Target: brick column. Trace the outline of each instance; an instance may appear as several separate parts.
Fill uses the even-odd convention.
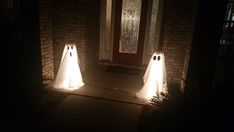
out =
[[[185,80],[186,76],[188,60],[189,60],[191,44],[194,30],[194,26],[196,13],[196,6],[197,0],[173,0],[175,1],[169,0],[165,0],[164,2],[163,13],[162,28],[161,39],[161,43],[162,49],[165,54],[166,60],[167,75],[167,79],[170,84],[173,84],[180,85],[181,81],[181,80]]]
[[[41,0],[39,1],[40,23],[40,34],[41,52],[42,71],[43,83],[44,85],[47,84],[51,83],[52,79],[54,79],[54,63],[53,50],[52,31],[52,1],[50,0]]]

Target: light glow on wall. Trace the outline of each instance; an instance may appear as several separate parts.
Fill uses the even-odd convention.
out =
[[[83,86],[84,84],[81,73],[79,65],[78,53],[77,52],[76,45],[74,44],[66,44],[64,48],[60,64],[59,68],[54,85],[54,88],[61,88],[71,90],[77,89]]]
[[[165,62],[165,58],[163,53],[158,53],[154,52],[151,58],[144,75],[143,77],[144,85],[143,87],[137,94],[138,97],[149,101],[153,96],[157,96],[160,100],[161,99],[164,97],[160,94],[162,93],[166,94],[167,92],[167,88],[166,73]]]

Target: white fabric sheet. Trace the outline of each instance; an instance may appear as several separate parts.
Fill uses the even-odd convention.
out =
[[[83,86],[84,85],[80,69],[78,62],[79,62],[78,57],[76,46],[75,44],[69,44],[65,45],[62,56],[59,68],[54,85],[55,88],[61,88],[73,90],[73,89],[77,89]]]

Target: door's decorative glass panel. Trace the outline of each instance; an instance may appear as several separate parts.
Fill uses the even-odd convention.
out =
[[[156,33],[156,24],[157,20],[158,8],[159,1],[157,0],[153,0],[152,10],[150,24],[149,36],[148,41],[148,46],[147,51],[148,55],[151,55],[154,51],[154,47],[155,43],[156,39],[155,41]]]
[[[141,9],[142,0],[123,0],[122,3],[121,22],[121,29],[119,47],[119,52],[124,53],[137,54],[138,38],[140,23]]]

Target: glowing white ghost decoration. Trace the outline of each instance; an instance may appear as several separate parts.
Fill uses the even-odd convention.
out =
[[[73,90],[73,89],[77,89],[83,86],[84,84],[81,73],[80,68],[78,62],[78,56],[76,46],[75,44],[66,44],[64,48],[63,53],[60,64],[59,68],[54,85],[54,88],[61,88]]]
[[[144,99],[149,100],[154,96],[156,96],[160,98],[158,99],[162,99],[161,93],[166,93],[167,91],[166,71],[165,64],[165,58],[163,53],[153,53],[144,75],[143,77],[144,85],[142,89],[137,93],[137,96]]]

